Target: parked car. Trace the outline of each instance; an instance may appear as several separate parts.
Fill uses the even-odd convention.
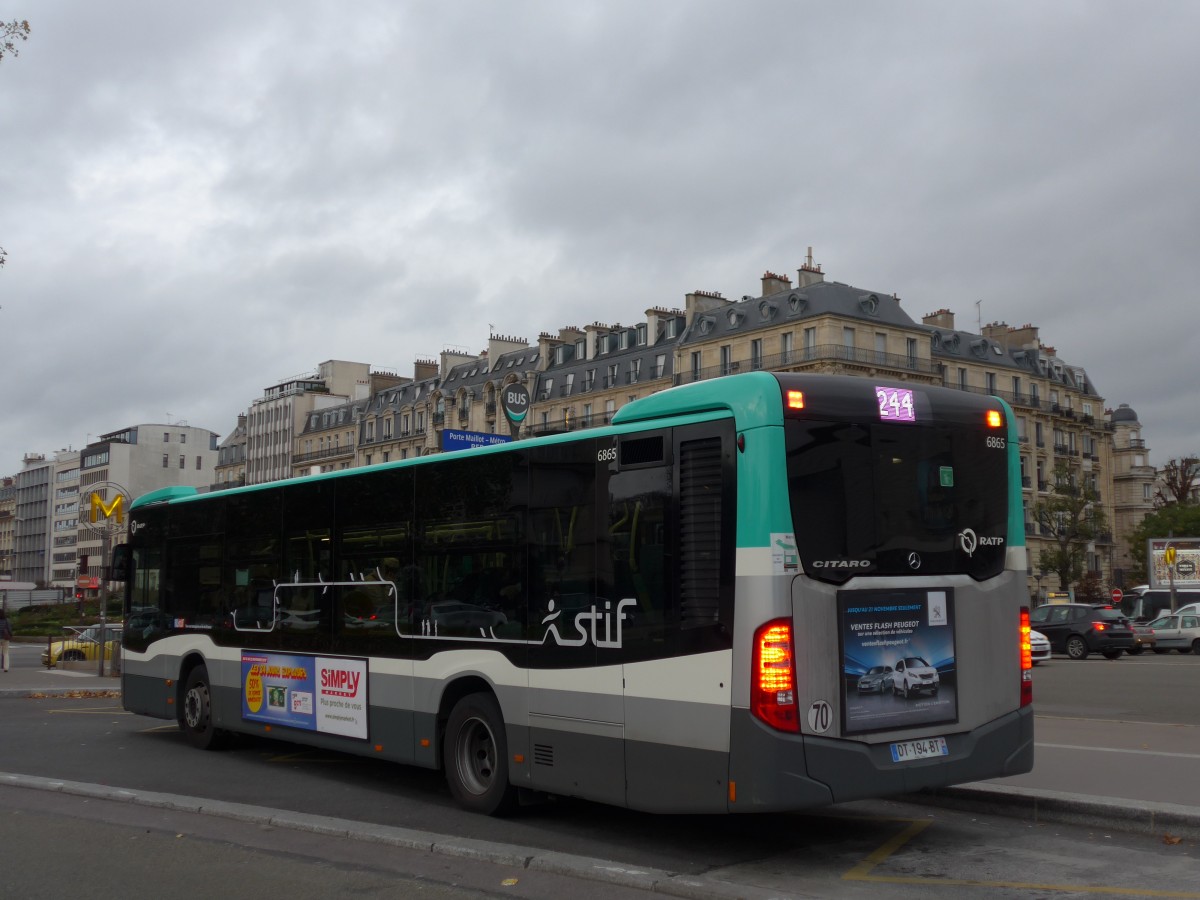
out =
[[[1146,649],[1155,649],[1156,645],[1156,638],[1154,630],[1150,625],[1146,624],[1131,623],[1134,633],[1134,644],[1127,652],[1132,655],[1139,655]]]
[[[1200,615],[1182,615],[1177,613],[1160,617],[1149,624],[1154,630],[1157,642],[1155,653],[1166,653],[1173,648],[1181,653],[1200,652]]]
[[[1031,656],[1033,665],[1037,665],[1041,662],[1048,661],[1051,657],[1051,650],[1049,641],[1044,635],[1035,630],[1030,630]]]
[[[898,660],[889,678],[893,695],[901,695],[907,699],[912,693],[926,692],[932,695],[937,695],[940,680],[937,670],[921,657],[908,657]]]
[[[76,630],[71,635],[61,640],[51,642],[47,650],[42,651],[41,660],[43,666],[53,667],[61,663],[77,661],[98,661],[100,654],[100,624]],[[119,625],[110,624],[105,626],[104,659],[110,660],[115,648],[120,642],[121,631]]]
[[[858,680],[857,687],[858,693],[882,693],[887,688],[891,686],[890,676],[892,672],[892,667],[884,665],[870,667]]]
[[[1130,621],[1120,610],[1105,604],[1064,603],[1043,605],[1030,612],[1030,623],[1049,640],[1052,651],[1065,653],[1073,659],[1083,659],[1093,652],[1098,652],[1109,659],[1115,659],[1134,646],[1134,634]]]

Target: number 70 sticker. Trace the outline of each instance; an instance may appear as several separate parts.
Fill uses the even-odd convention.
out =
[[[811,731],[818,733],[825,733],[832,724],[832,709],[830,704],[822,699],[812,703],[808,712],[808,723]]]

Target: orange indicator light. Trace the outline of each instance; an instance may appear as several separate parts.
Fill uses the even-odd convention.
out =
[[[1003,421],[1001,414],[998,410],[988,410],[986,414],[986,422],[988,427],[997,428],[1002,427]]]
[[[803,392],[798,390],[789,390],[787,393],[787,404],[790,409],[803,409],[805,405]]]
[[[420,746],[427,749],[430,745],[430,740],[427,738],[422,738],[419,742]]]

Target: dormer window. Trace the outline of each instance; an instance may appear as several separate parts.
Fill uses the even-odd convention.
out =
[[[868,295],[860,296],[859,301],[859,307],[865,314],[873,316],[878,315],[878,311],[879,299],[877,295],[872,293]]]
[[[636,331],[636,342],[637,346],[645,346],[647,343],[647,325],[643,323],[638,325]]]

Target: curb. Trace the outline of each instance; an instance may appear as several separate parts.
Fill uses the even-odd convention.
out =
[[[1034,825],[1051,822],[1119,832],[1146,835],[1165,835],[1200,840],[1200,808],[1175,804],[1157,803],[979,783],[954,787],[934,789],[894,798],[905,802],[1030,820]]]
[[[631,867],[614,861],[573,855],[554,851],[469,839],[264,807],[178,795],[0,772],[0,785],[64,793],[77,796],[233,819],[249,823],[350,838],[449,857],[465,858],[523,869],[536,870],[596,882],[603,882],[691,900],[779,900],[778,891],[644,867]]]

